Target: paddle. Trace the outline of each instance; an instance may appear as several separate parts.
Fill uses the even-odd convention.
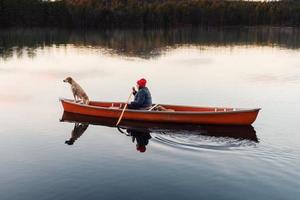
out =
[[[150,108],[149,111],[151,111],[158,106],[160,105],[158,104],[156,104]]]
[[[116,124],[117,127],[121,121],[124,114],[125,110],[126,109],[131,97],[133,93],[131,92],[125,105],[122,111],[117,123]]]

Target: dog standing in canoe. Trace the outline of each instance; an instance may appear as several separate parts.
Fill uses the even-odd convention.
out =
[[[76,82],[71,77],[67,77],[67,78],[62,81],[65,82],[66,82],[70,84],[71,86],[72,92],[74,97],[75,103],[78,100],[83,100],[81,101],[85,104],[89,104],[89,99],[87,95],[80,85]]]

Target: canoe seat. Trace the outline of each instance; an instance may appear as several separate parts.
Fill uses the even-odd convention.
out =
[[[119,107],[115,107],[111,106],[111,107],[108,108],[110,109],[121,109]]]

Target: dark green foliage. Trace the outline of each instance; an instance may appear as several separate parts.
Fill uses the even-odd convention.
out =
[[[67,25],[71,23],[68,11],[66,5],[64,1],[60,1],[54,2],[39,0],[0,0],[0,27],[25,26],[33,27],[40,26],[59,26],[59,25],[63,26]]]
[[[58,1],[28,0],[0,0],[0,27],[23,26],[42,26],[100,28],[127,27],[175,27],[185,25],[278,25],[300,26],[300,2],[296,1],[266,2],[233,1],[211,0],[62,0]]]

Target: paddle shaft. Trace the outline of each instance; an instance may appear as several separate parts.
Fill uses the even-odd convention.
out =
[[[125,105],[122,111],[117,123],[116,124],[117,127],[121,121],[124,114],[125,110],[126,109],[131,97],[133,93],[131,92]]]

